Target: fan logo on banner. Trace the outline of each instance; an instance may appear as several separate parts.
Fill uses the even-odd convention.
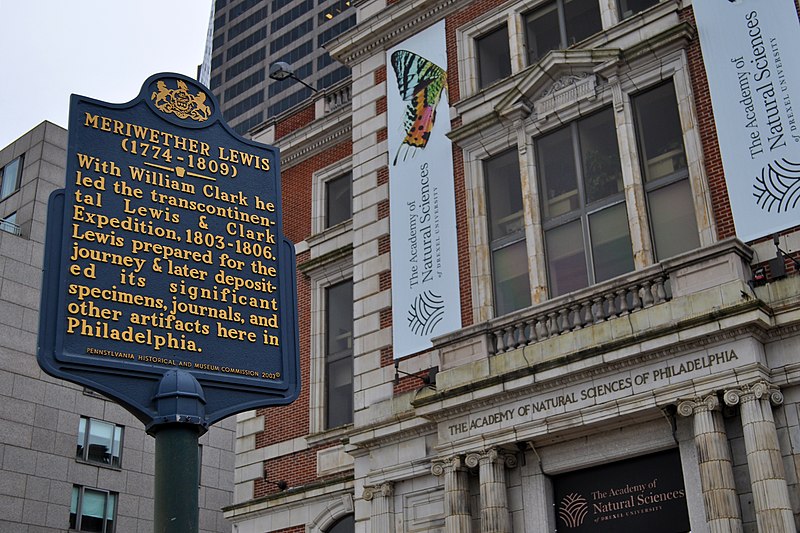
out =
[[[577,493],[572,493],[565,496],[561,501],[559,507],[559,516],[568,528],[573,528],[580,527],[588,514],[589,508],[588,502],[584,497]]]
[[[773,208],[779,213],[795,208],[800,198],[800,163],[792,162],[785,158],[774,161],[762,169],[761,175],[756,177],[755,191],[753,195],[756,199],[757,204],[768,212],[772,212]]]

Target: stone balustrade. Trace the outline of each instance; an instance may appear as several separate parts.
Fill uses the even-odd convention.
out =
[[[559,298],[534,309],[534,314],[526,316],[519,320],[493,328],[489,345],[490,354],[501,353],[572,331],[609,320],[668,301],[671,296],[669,292],[668,278],[659,272],[657,275],[627,283],[619,287],[612,286],[607,290],[599,293],[595,291],[578,298]]]
[[[685,305],[691,308],[693,313],[711,312],[724,304],[721,287],[726,286],[738,298],[741,292],[748,291],[747,297],[755,296],[747,286],[750,275],[749,263],[753,252],[737,239],[728,239],[607,281],[532,306],[434,339],[434,345],[439,351],[442,370],[525,347],[533,344],[612,321],[684,298],[692,301]],[[705,302],[700,301],[707,293],[716,293]],[[678,320],[684,318],[681,310],[673,319]]]

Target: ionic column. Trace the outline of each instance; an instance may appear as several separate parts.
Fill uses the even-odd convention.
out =
[[[466,456],[465,463],[471,468],[479,466],[481,515],[481,533],[511,533],[510,520],[507,497],[505,473],[505,456],[500,454],[496,448],[480,453],[473,453]]]
[[[388,483],[372,486],[365,486],[362,497],[365,501],[371,501],[370,530],[382,533],[394,533],[394,528],[393,511],[392,507],[393,485]]]
[[[435,476],[444,476],[445,533],[470,533],[472,522],[469,506],[470,497],[468,483],[468,473],[460,456],[455,456],[446,460],[433,462],[431,470]]]
[[[720,409],[720,403],[716,395],[710,395],[703,398],[681,402],[678,406],[678,413],[686,417],[693,416],[694,438],[697,449],[701,483],[705,508],[709,530],[713,533],[735,533],[742,532],[741,515],[736,491],[730,450]]]
[[[736,389],[727,390],[724,395],[724,402],[730,406],[739,404],[748,466],[750,475],[757,521],[759,531],[774,533],[796,533],[788,490],[771,404],[780,405],[784,398],[777,388],[764,381],[760,381],[754,384]]]

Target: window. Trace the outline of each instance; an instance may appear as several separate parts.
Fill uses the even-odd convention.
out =
[[[336,17],[346,11],[351,5],[351,0],[337,0],[326,8],[322,8],[319,13],[319,24],[321,24]],[[318,6],[324,2],[322,0],[318,2]]]
[[[352,177],[352,173],[348,172],[325,182],[325,228],[330,227],[350,219],[352,216],[352,196],[351,191]]]
[[[622,175],[613,112],[608,108],[600,112],[576,121],[536,140],[537,161],[548,276],[551,297],[561,295],[633,270],[633,257],[623,190]]]
[[[118,425],[91,418],[81,417],[78,432],[76,457],[81,460],[107,465],[114,467],[120,467],[123,427]]]
[[[640,157],[650,219],[650,227],[656,260],[661,260],[695,248],[700,245],[692,195],[688,177],[688,166],[682,138],[682,132],[673,82],[669,82],[637,95],[632,99],[635,115]]]
[[[619,0],[619,13],[621,19],[627,18],[657,4],[660,0]]]
[[[0,200],[1,200],[9,196],[19,188],[22,169],[23,158],[21,156],[13,160],[0,170]]]
[[[326,531],[326,533],[354,533],[354,515],[350,514],[342,518],[337,521],[330,527]]]
[[[118,494],[112,492],[74,485],[72,492],[70,511],[70,529],[89,532],[112,533],[114,529],[114,521]]]
[[[16,223],[17,213],[15,212],[0,220],[0,231],[4,231],[16,235],[20,235],[20,227]]]
[[[522,195],[519,172],[518,150],[513,149],[488,159],[484,164],[484,171],[486,187],[490,247],[492,260],[494,304],[497,316],[530,306],[530,286],[524,226]]]
[[[325,318],[324,322],[325,334],[325,428],[333,428],[353,422],[353,280],[347,280],[325,288]]]
[[[602,30],[602,24],[598,0],[558,0],[546,4],[529,13],[525,18],[529,65],[535,63],[550,50],[566,48]]]
[[[511,66],[509,42],[507,26],[504,25],[499,28],[483,36],[476,39],[476,45],[478,61],[478,70],[479,88],[483,88],[488,86],[495,81],[510,76],[511,72]]]

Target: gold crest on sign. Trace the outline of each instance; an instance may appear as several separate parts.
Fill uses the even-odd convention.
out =
[[[195,96],[190,93],[185,82],[181,80],[176,80],[178,85],[177,89],[169,89],[163,80],[159,80],[157,83],[158,90],[153,92],[151,98],[154,102],[156,108],[165,113],[171,113],[182,119],[190,119],[202,122],[208,119],[211,113],[209,106],[205,104],[206,96],[205,92],[199,91]]]

